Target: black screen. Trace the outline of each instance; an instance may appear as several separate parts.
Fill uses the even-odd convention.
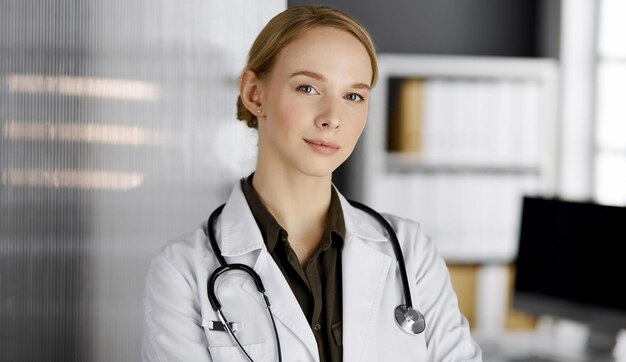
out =
[[[596,204],[530,197],[524,197],[523,204],[516,269],[514,306],[536,314],[550,314],[591,324],[595,327],[626,328],[626,208],[600,205]]]

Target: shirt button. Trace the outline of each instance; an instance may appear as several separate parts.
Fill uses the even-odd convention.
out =
[[[319,332],[321,329],[321,325],[318,323],[317,322],[314,326],[314,330]]]

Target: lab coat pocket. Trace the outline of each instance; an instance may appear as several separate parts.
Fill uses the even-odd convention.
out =
[[[213,321],[203,319],[202,323],[207,339],[209,352],[213,361],[249,361],[227,331],[221,330],[215,330],[211,328]],[[247,343],[238,336],[240,342],[244,342],[242,345],[245,350],[255,362],[260,361],[271,361],[270,345],[266,342],[252,343]],[[236,328],[245,329],[245,323],[238,322]]]
[[[213,347],[209,346],[209,352],[213,361],[229,361],[227,362],[249,361],[239,347],[234,346],[220,347]],[[242,345],[246,352],[255,362],[260,361],[270,361],[270,350],[267,343],[259,343],[255,344]]]

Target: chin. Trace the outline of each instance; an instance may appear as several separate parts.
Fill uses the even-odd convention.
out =
[[[314,168],[309,167],[307,168],[302,170],[303,173],[309,176],[314,177],[321,177],[319,178],[327,177],[331,176],[333,171],[337,168],[328,169]]]
[[[331,176],[334,171],[339,167],[342,162],[331,162],[325,161],[327,162],[309,162],[299,168],[301,172],[307,175],[314,177],[326,177]]]

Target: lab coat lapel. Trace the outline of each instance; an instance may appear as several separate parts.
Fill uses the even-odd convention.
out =
[[[391,263],[390,257],[371,248],[358,238],[346,242],[342,255],[343,267],[343,338],[344,360],[351,361],[357,361],[366,360],[368,346],[373,346],[375,342],[374,338],[376,329],[375,323],[378,318],[383,291]],[[390,315],[394,311],[389,311]]]
[[[236,185],[230,196],[222,214],[221,225],[221,243],[222,253],[230,264],[240,262],[252,266],[261,279],[271,304],[272,313],[291,333],[305,345],[313,360],[318,361],[319,357],[316,340],[296,298],[283,275],[267,250],[260,232],[239,185]],[[252,281],[243,285],[244,290],[258,299],[259,303],[265,304]],[[279,334],[282,332],[279,327]]]
[[[368,360],[376,352],[371,349],[376,345],[375,337],[380,306],[383,296],[384,287],[393,262],[393,258],[373,247],[373,244],[387,240],[362,214],[350,205],[342,197],[342,205],[346,226],[346,239],[342,253],[343,293],[343,356],[345,361],[355,361]],[[394,311],[388,311],[391,315]]]
[[[254,268],[264,282],[267,295],[270,301],[273,314],[292,333],[304,344],[311,355],[312,359],[316,361],[319,359],[319,354],[316,340],[303,312],[296,298],[282,273],[265,248],[260,254],[256,264]]]

